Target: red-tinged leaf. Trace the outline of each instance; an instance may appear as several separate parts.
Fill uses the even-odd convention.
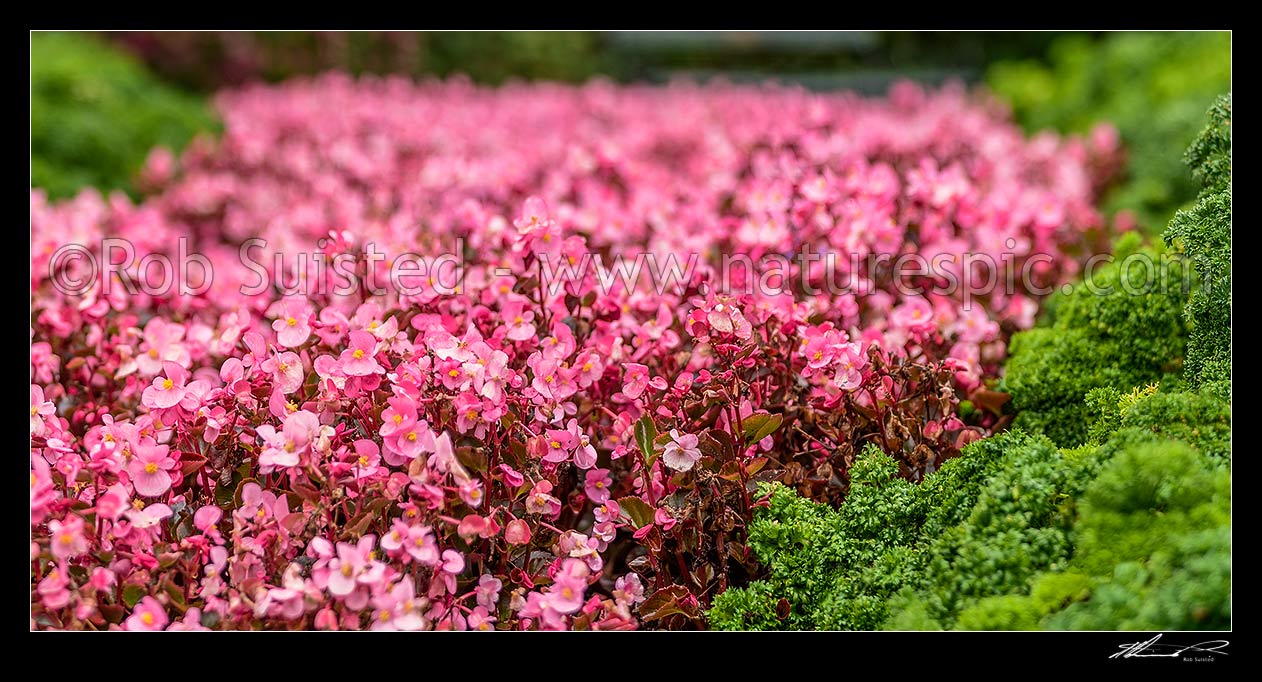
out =
[[[348,537],[353,538],[357,538],[363,535],[368,529],[375,517],[368,510],[364,510],[352,517],[345,528],[344,534]]]
[[[715,458],[720,458],[725,452],[722,444],[707,432],[701,435],[699,439],[698,447],[704,455]]]
[[[455,454],[458,461],[464,466],[471,471],[481,473],[485,473],[487,466],[487,456],[485,450],[466,447],[460,447],[455,450]]]
[[[654,508],[639,498],[632,496],[617,499],[619,507],[630,519],[636,529],[642,528],[653,523],[656,511]]]
[[[735,461],[729,460],[723,464],[718,475],[722,479],[735,482],[741,480],[741,476],[739,468],[740,465]]]
[[[189,453],[185,453],[181,460],[181,477],[185,477],[196,472],[202,468],[208,460],[204,457]]]
[[[106,622],[116,624],[121,623],[126,613],[122,605],[114,604],[100,604],[98,608]]]
[[[783,419],[781,415],[775,414],[760,413],[743,418],[742,423],[746,442],[751,444],[756,443],[777,430],[780,426]]]
[[[722,454],[731,453],[734,449],[734,441],[731,435],[725,431],[717,429],[713,429],[709,433],[719,445],[722,450]]]
[[[970,397],[975,407],[987,410],[996,415],[1002,414],[1002,408],[1011,398],[1010,394],[1002,392],[990,390],[983,387],[976,390]]]
[[[517,282],[514,287],[514,293],[523,294],[534,290],[539,287],[540,282],[538,278],[535,277],[531,277]]]
[[[302,499],[313,504],[318,504],[320,500],[320,492],[308,482],[303,480],[291,485],[292,491],[298,495]]]
[[[638,611],[642,621],[649,622],[677,614],[682,614],[690,618],[698,618],[699,614],[695,605],[696,601],[685,587],[678,585],[671,585],[654,593],[640,604]]]
[[[767,457],[757,457],[748,461],[745,466],[746,474],[750,477],[763,469],[763,468],[769,461]]]

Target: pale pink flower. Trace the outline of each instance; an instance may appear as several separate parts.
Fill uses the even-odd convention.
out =
[[[663,463],[669,468],[683,472],[691,470],[701,455],[698,445],[699,441],[698,436],[691,434],[681,434],[673,428],[670,432],[671,439],[664,447],[662,458]]]
[[[124,629],[131,631],[160,631],[166,628],[169,620],[164,608],[153,596],[144,596],[136,605],[132,613],[124,623]]]

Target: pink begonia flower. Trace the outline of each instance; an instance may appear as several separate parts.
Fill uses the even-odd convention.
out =
[[[643,394],[649,383],[649,372],[646,365],[635,363],[624,363],[625,375],[622,391],[625,396],[633,400],[637,399]]]
[[[609,490],[613,480],[608,469],[591,469],[585,475],[585,485],[584,489],[588,499],[597,504],[601,504],[607,501],[610,496]]]
[[[536,337],[536,328],[534,324],[534,312],[528,308],[529,302],[519,297],[515,297],[504,304],[501,313],[501,317],[505,322],[507,326],[506,338],[513,341],[522,341]]]
[[[145,388],[142,394],[142,404],[151,409],[167,409],[179,404],[185,395],[185,383],[188,377],[188,372],[177,364],[166,361],[163,365],[163,372],[165,376],[159,375],[154,378],[151,386]]]
[[[278,353],[264,361],[260,366],[263,371],[271,374],[273,383],[282,393],[289,394],[301,388],[305,375],[304,369],[301,359],[296,353],[288,351],[283,353]]]
[[[168,322],[160,317],[154,317],[146,324],[143,334],[144,340],[139,349],[139,353],[136,357],[136,366],[144,377],[152,376],[162,371],[165,363],[170,362],[186,368],[191,364],[191,358],[188,350],[181,342],[186,332],[184,325]]]
[[[951,327],[951,331],[956,334],[961,342],[975,343],[995,338],[999,335],[999,328],[997,323],[991,320],[986,311],[980,306],[975,306],[971,310],[963,311],[958,319]]]
[[[440,560],[438,548],[431,529],[427,526],[414,526],[409,529],[407,538],[404,543],[405,550],[411,557],[419,563],[426,566],[436,566]]]
[[[125,515],[135,529],[146,529],[155,527],[163,520],[172,516],[173,512],[167,505],[159,503],[145,505],[141,500],[136,500]]]
[[[457,534],[469,541],[475,536],[485,538],[493,537],[498,534],[500,529],[497,523],[491,518],[482,516],[475,514],[469,514],[462,519],[457,528]]]
[[[663,531],[668,531],[676,525],[677,521],[671,513],[665,507],[661,507],[656,510],[654,517],[654,523],[662,527]]]
[[[288,415],[280,432],[268,424],[260,425],[257,430],[258,434],[263,440],[264,447],[259,456],[260,473],[268,473],[275,469],[295,467],[299,465],[302,456],[319,436],[321,431],[318,416],[305,410],[299,410]]]
[[[593,511],[594,517],[598,523],[605,522],[619,522],[621,509],[617,501],[611,498],[596,506]]]
[[[475,509],[481,506],[484,495],[480,481],[475,480],[471,480],[459,486],[459,494],[462,500],[471,508]]]
[[[465,561],[463,555],[456,551],[451,549],[442,551],[442,571],[449,574],[456,575],[463,571],[465,566]]]
[[[517,488],[523,485],[525,481],[524,476],[507,464],[500,464],[498,468],[503,478],[504,483],[510,487]]]
[[[52,609],[60,609],[68,605],[70,601],[69,578],[67,568],[64,563],[60,563],[50,569],[43,579],[38,584],[36,590],[45,606]]]
[[[671,441],[665,444],[662,456],[663,463],[669,468],[683,472],[691,470],[701,455],[698,445],[699,439],[695,434],[681,434],[674,428],[670,432]]]
[[[375,542],[375,537],[371,535],[365,535],[354,545],[343,543],[338,543],[336,549],[337,557],[329,562],[328,588],[330,593],[339,597],[346,597],[352,594],[359,584],[358,579],[359,575],[368,568],[371,559],[372,549]]]
[[[116,483],[109,488],[96,499],[96,513],[99,518],[113,521],[121,517],[123,513],[131,507],[131,495],[127,488],[121,483]]]
[[[103,566],[99,566],[94,568],[89,581],[89,585],[95,590],[99,592],[106,592],[111,590],[117,581],[117,577],[113,571]]]
[[[197,607],[191,607],[185,613],[184,617],[179,620],[172,622],[166,629],[166,631],[209,631],[209,628],[202,625],[201,621],[202,611]]]
[[[88,551],[88,542],[84,535],[84,522],[82,518],[73,514],[67,516],[64,521],[55,520],[49,521],[49,530],[51,550],[55,558],[62,560],[78,556]]]
[[[841,351],[836,362],[836,372],[833,378],[833,382],[840,390],[852,390],[859,387],[862,383],[863,379],[862,369],[866,366],[866,359],[848,344]]]
[[[349,347],[342,352],[338,359],[343,373],[348,377],[365,376],[384,373],[384,369],[378,364],[375,358],[375,351],[378,341],[371,333],[364,331],[351,331]]]
[[[578,443],[581,433],[578,432],[576,421],[571,421],[572,426],[564,430],[556,429],[547,429],[546,436],[547,453],[542,457],[545,462],[563,462],[569,459],[574,448]]]
[[[31,520],[32,526],[41,523],[50,505],[58,496],[51,475],[51,468],[46,460],[41,456],[34,454],[31,458],[30,490]]]
[[[560,500],[550,494],[553,488],[552,484],[546,480],[538,481],[526,498],[526,508],[529,513],[550,517],[554,517],[559,514],[562,506]]]
[[[573,454],[573,463],[580,469],[589,469],[595,465],[597,461],[598,455],[587,434],[581,434],[578,439],[578,442]],[[570,421],[573,428],[578,429],[577,424],[575,419]]]
[[[45,419],[53,416],[57,413],[51,401],[46,401],[42,387],[32,384],[30,390],[30,419],[31,435],[37,437],[45,436]]]
[[[478,583],[475,589],[476,601],[478,605],[489,611],[494,611],[501,590],[503,586],[503,582],[489,574],[483,574],[479,579]]]
[[[638,575],[634,573],[629,573],[616,579],[613,594],[616,600],[629,605],[635,605],[643,601],[646,597],[644,593],[644,587]]]
[[[897,328],[905,329],[911,332],[924,332],[933,330],[936,326],[932,308],[929,303],[920,297],[910,297],[891,311],[890,316],[890,324]]]
[[[417,423],[417,411],[415,402],[410,397],[397,395],[387,399],[388,406],[381,414],[382,425],[378,431],[383,438],[388,438],[399,432],[406,432]]]
[[[514,519],[507,524],[505,530],[505,539],[509,544],[516,545],[525,545],[529,543],[531,539],[531,532],[529,526],[525,521],[518,519]]]
[[[124,623],[124,629],[131,631],[160,631],[166,628],[169,620],[164,608],[153,596],[144,596],[136,605],[132,613]]]
[[[312,313],[312,308],[305,298],[300,296],[283,299],[272,304],[265,313],[270,317],[276,318],[271,325],[277,336],[277,343],[288,348],[297,348],[306,342],[312,331],[310,324]]]
[[[549,587],[545,599],[546,605],[553,610],[561,614],[571,614],[579,610],[583,604],[587,578],[590,574],[588,567],[585,563],[576,559],[570,558],[564,561],[561,569],[554,578],[554,584]]]
[[[752,334],[752,326],[744,316],[739,308],[730,302],[719,301],[707,310],[706,320],[712,328],[720,332],[732,334],[739,339],[748,339]]]
[[[494,630],[494,624],[497,620],[496,616],[490,615],[490,608],[482,606],[476,606],[467,617],[467,625],[470,630],[485,631]]]
[[[514,226],[520,230],[529,230],[549,221],[549,213],[546,203],[539,196],[531,195],[523,202],[519,215],[513,221]]]
[[[209,537],[218,541],[222,537],[217,525],[222,518],[223,512],[222,508],[214,505],[207,505],[198,509],[194,516],[194,527]]]
[[[169,490],[173,482],[173,478],[170,472],[179,468],[179,462],[174,458],[169,456],[168,446],[156,444],[150,438],[143,438],[136,446],[127,468],[134,488],[137,494],[147,497],[157,497]]]

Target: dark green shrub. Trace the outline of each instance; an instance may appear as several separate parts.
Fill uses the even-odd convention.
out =
[[[1165,375],[1178,370],[1184,349],[1184,328],[1181,312],[1185,301],[1178,262],[1165,261],[1157,251],[1146,250],[1136,254],[1168,266],[1165,282],[1148,282],[1143,267],[1124,267],[1127,261],[1121,258],[1093,272],[1092,287],[1078,286],[1069,295],[1055,294],[1059,298],[1051,326],[1039,327],[1014,335],[1002,385],[1012,396],[1012,408],[1017,411],[1016,425],[1032,432],[1044,433],[1061,446],[1075,446],[1087,440],[1093,409],[1084,399],[1091,390],[1106,387],[1131,387],[1160,381]],[[1096,293],[1111,289],[1109,296]]]
[[[1231,95],[1227,94],[1217,100],[1209,112],[1210,121],[1187,152],[1186,159],[1203,188],[1197,203],[1187,211],[1179,211],[1163,236],[1167,244],[1178,246],[1190,260],[1197,275],[1199,287],[1193,291],[1185,311],[1189,334],[1184,376],[1191,386],[1196,387],[1209,382],[1231,382]]]

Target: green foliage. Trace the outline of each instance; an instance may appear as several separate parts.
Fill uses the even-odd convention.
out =
[[[762,488],[769,501],[751,526],[750,545],[768,570],[766,579],[719,594],[707,616],[718,629],[1209,629],[1230,627],[1230,404],[1209,387],[1198,392],[1163,393],[1150,386],[1123,392],[1113,389],[1093,391],[1102,426],[1094,431],[1102,441],[1070,449],[1056,448],[1048,439],[1014,430],[974,443],[917,486],[897,478],[894,460],[870,446],[855,463],[851,493],[838,510],[809,502],[779,484]]]
[[[1196,186],[1170,150],[1185,147],[1200,127],[1204,110],[1216,95],[1231,87],[1231,35],[1226,32],[1171,32],[1163,33],[1117,32],[1097,40],[1080,34],[1061,37],[1050,49],[1050,65],[1033,60],[995,63],[987,73],[987,81],[993,90],[1011,103],[1016,118],[1030,130],[1053,128],[1068,132],[1086,132],[1100,120],[1115,123],[1129,154],[1130,177],[1107,197],[1107,208],[1135,210],[1143,226],[1155,231],[1167,223],[1176,209],[1196,197]]]
[[[1110,460],[1084,494],[1075,528],[1076,550],[1068,573],[1044,575],[1033,583],[1028,595],[1015,594],[976,603],[960,614],[957,626],[966,629],[1224,629],[1230,627],[1230,474],[1187,444],[1177,441],[1154,441],[1150,436],[1147,442],[1127,447]],[[1059,586],[1048,581],[1063,580]]]
[[[134,193],[133,178],[154,146],[161,145],[178,151],[197,131],[214,130],[214,119],[200,100],[171,89],[154,78],[134,59],[86,34],[31,33],[31,162],[32,186],[44,188],[53,199],[69,196],[88,185],[105,191],[118,188]]]
[[[1082,464],[1063,466],[1051,442],[1015,431],[966,446],[965,454],[948,462],[918,486],[897,477],[897,462],[873,446],[866,447],[851,469],[851,490],[845,502],[837,511],[809,502],[781,485],[764,487],[769,505],[759,509],[750,530],[750,546],[768,571],[767,578],[748,587],[730,589],[717,597],[708,615],[712,626],[721,629],[877,629],[890,615],[889,601],[900,589],[928,580],[935,594],[918,623],[929,628],[941,614],[952,612],[956,597],[971,594],[990,594],[997,588],[988,572],[1012,546],[1030,543],[1002,567],[1013,583],[1027,578],[1033,565],[1040,568],[1065,555],[1064,529],[1032,528],[1062,514],[1064,479],[1057,471],[1076,471]],[[781,599],[788,602],[789,615],[782,620],[773,616]],[[897,614],[897,618],[915,618],[916,614]]]
[[[1018,413],[1015,424],[1031,432],[1044,433],[1060,446],[1071,447],[1087,441],[1095,407],[1084,399],[1092,390],[1107,387],[1129,387],[1151,383],[1178,369],[1184,350],[1182,272],[1178,262],[1167,260],[1156,250],[1145,250],[1118,258],[1091,273],[1090,285],[1078,285],[1070,294],[1053,294],[1055,314],[1051,324],[1014,335],[1002,387],[1013,395],[1012,406]],[[1156,264],[1152,272],[1161,273],[1150,278],[1142,260]]]
[[[1197,179],[1203,183],[1203,190],[1196,204],[1188,210],[1178,212],[1163,236],[1167,244],[1181,247],[1199,277],[1199,286],[1192,293],[1184,314],[1190,329],[1184,375],[1190,386],[1196,387],[1208,382],[1231,382],[1231,94],[1219,98],[1209,112],[1209,122],[1188,151],[1185,157]]]

